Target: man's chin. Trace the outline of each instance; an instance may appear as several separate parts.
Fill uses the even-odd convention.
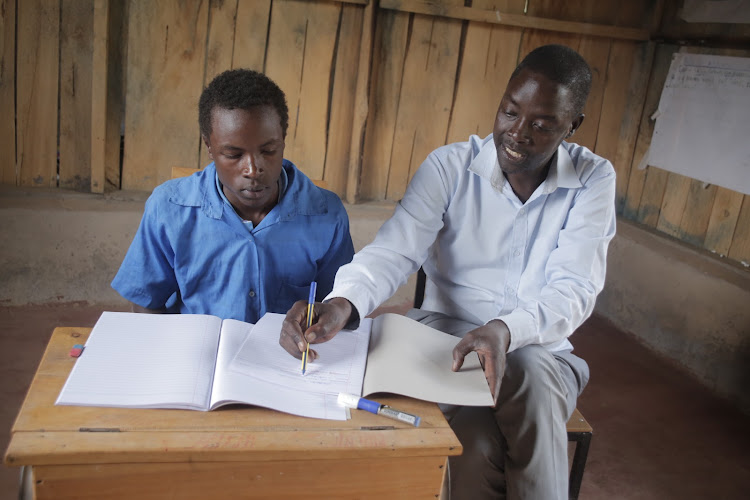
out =
[[[498,163],[502,171],[506,174],[515,174],[524,172],[528,171],[528,166],[527,168],[526,162],[514,162],[508,161],[503,158],[498,158]]]

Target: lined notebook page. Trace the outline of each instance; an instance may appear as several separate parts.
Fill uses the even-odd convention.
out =
[[[335,393],[344,392],[354,394],[361,394],[367,355],[371,319],[362,320],[358,331],[342,330],[330,341],[310,346],[320,354],[316,362],[308,363],[305,375],[301,374],[301,361],[293,357],[279,345],[279,336],[285,314],[267,313],[258,321],[230,364],[230,369],[243,373],[252,377],[306,392],[325,393]]]
[[[307,417],[337,420],[346,420],[346,409],[337,405],[337,394],[321,394],[301,390],[293,385],[288,387],[250,376],[228,368],[233,358],[253,329],[254,325],[226,318],[223,323],[211,401],[211,409],[229,403],[245,403],[274,409],[288,413]]]
[[[104,406],[142,408],[172,408],[207,409],[216,359],[221,320],[215,316],[170,314],[161,315],[111,312],[104,312],[93,329],[82,355],[77,361],[55,404],[65,405]]]

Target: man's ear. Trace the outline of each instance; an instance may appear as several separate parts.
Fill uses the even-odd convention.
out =
[[[210,144],[208,139],[205,135],[201,135],[201,137],[207,149],[209,158],[213,160],[214,159],[212,153]]]
[[[574,134],[584,121],[585,115],[581,113],[572,121],[571,126],[566,137],[567,138],[571,137]]]

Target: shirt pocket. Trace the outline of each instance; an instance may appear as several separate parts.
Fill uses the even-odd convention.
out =
[[[283,278],[281,278],[276,292],[269,302],[269,307],[268,312],[285,313],[289,310],[296,301],[302,300],[307,301],[309,297],[310,286],[310,282],[303,285],[291,283]],[[313,277],[310,281],[315,280]]]

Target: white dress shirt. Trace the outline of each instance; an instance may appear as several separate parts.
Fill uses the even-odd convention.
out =
[[[428,278],[422,309],[436,311],[480,325],[495,319],[505,321],[511,333],[509,352],[529,344],[541,344],[551,351],[573,348],[567,338],[593,311],[595,299],[604,285],[607,247],[615,232],[615,173],[611,163],[579,145],[563,142],[554,157],[547,178],[524,204],[519,200],[500,169],[493,139],[490,135],[483,139],[472,135],[467,142],[443,146],[432,152],[419,168],[390,219],[384,223],[373,242],[356,254],[352,262],[339,269],[332,292],[327,298],[344,297],[354,305],[361,317],[368,315],[402,285],[410,274],[422,266]]]

